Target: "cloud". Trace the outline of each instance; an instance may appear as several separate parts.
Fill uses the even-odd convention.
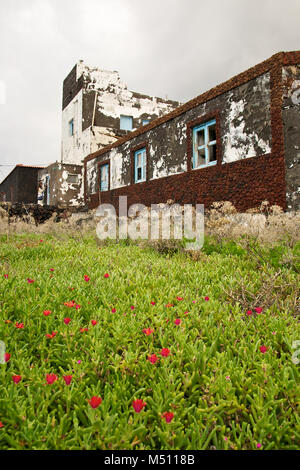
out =
[[[148,94],[186,101],[281,50],[299,50],[300,34],[298,23],[300,15],[300,4],[298,0],[215,0],[210,2],[202,0],[110,0],[11,0],[0,4],[0,81],[6,92],[6,102],[0,105],[0,164],[33,163],[48,163],[60,159],[62,81],[77,61],[82,58],[87,64],[109,70],[117,70],[130,89]]]

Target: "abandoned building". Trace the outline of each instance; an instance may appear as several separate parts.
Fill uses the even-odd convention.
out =
[[[300,51],[295,52],[279,53],[184,104],[144,126],[137,126],[136,130],[103,148],[91,153],[84,159],[85,199],[91,209],[102,203],[112,203],[118,210],[118,199],[120,195],[128,197],[128,204],[141,203],[148,206],[154,203],[165,203],[169,198],[178,203],[203,203],[206,207],[215,201],[229,200],[241,211],[257,206],[264,200],[280,206],[285,210],[300,210]]]
[[[83,171],[83,161],[86,156],[127,135],[132,131],[175,109],[179,104],[178,102],[156,97],[152,97],[128,90],[127,85],[121,81],[118,71],[107,71],[87,66],[83,61],[79,61],[65,79],[63,83],[61,160],[56,162],[39,172],[39,176],[41,192],[46,196],[41,199],[43,203],[72,206],[79,206],[84,204]]]
[[[4,202],[19,203],[17,202],[30,203],[37,203],[38,183],[38,172],[44,167],[38,166],[33,166],[18,164],[0,184],[0,201]]]

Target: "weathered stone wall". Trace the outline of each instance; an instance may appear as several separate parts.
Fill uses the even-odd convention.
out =
[[[120,115],[133,117],[133,129],[139,128],[145,119],[151,121],[158,117],[171,111],[178,106],[178,102],[145,95],[135,92],[129,91],[126,84],[121,81],[118,71],[106,71],[95,68],[89,67],[80,61],[72,70],[64,81],[63,90],[62,133],[62,149],[61,162],[66,163],[82,164],[83,159],[89,154],[98,150],[116,141],[119,137],[126,136],[130,131],[120,130]],[[74,125],[74,134],[70,136],[69,127],[69,122],[73,119]]]
[[[282,68],[283,87],[283,91],[282,114],[284,126],[284,144],[285,154],[286,176],[286,193],[288,210],[300,210],[300,64],[288,66]]]
[[[83,205],[83,168],[79,165],[64,164],[57,162],[38,172],[39,174],[39,179],[45,182],[46,176],[49,176],[49,191],[50,197],[49,204],[54,205],[71,207]],[[46,203],[44,198],[44,204]]]
[[[91,197],[90,206],[95,207],[99,200],[98,193],[98,164],[103,161],[110,160],[110,191],[101,193],[101,202],[112,202],[116,205],[118,195],[128,195],[128,204],[140,202],[144,204],[159,203],[172,199],[180,203],[204,203],[208,205],[217,200],[230,200],[241,210],[258,205],[264,198],[273,203],[284,204],[284,175],[278,168],[279,163],[277,157],[271,155],[272,140],[270,106],[271,99],[270,84],[270,73],[268,72],[196,106],[152,128],[128,140],[117,146],[113,145],[107,152],[102,151],[86,161],[86,194]],[[217,162],[215,166],[197,169],[191,169],[191,127],[214,117],[217,121]],[[133,149],[143,145],[147,146],[147,182],[133,184]],[[278,192],[274,190],[274,183],[277,179]]]

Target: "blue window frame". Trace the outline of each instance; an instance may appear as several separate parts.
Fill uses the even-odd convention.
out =
[[[149,124],[150,120],[148,119],[144,119],[143,121],[142,119],[142,124],[143,126]]]
[[[217,164],[216,147],[216,123],[215,119],[200,125],[193,128],[193,169],[197,168],[209,166]]]
[[[146,181],[146,149],[145,147],[135,151],[134,156],[134,179],[135,183],[139,182]]]
[[[128,116],[122,115],[120,117],[120,129],[123,130],[132,130],[133,126],[133,120],[132,116]]]
[[[69,122],[69,135],[72,136],[74,135],[74,119],[71,119]]]
[[[100,166],[100,191],[108,191],[109,187],[109,165],[108,163]]]

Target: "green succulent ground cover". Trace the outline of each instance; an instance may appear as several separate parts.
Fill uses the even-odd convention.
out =
[[[251,255],[234,243],[224,244],[222,249],[206,241],[203,259],[194,260],[185,253],[161,254],[150,248],[144,248],[131,244],[109,244],[99,247],[93,237],[58,238],[47,234],[41,242],[38,235],[16,235],[8,239],[4,235],[0,240],[1,269],[0,288],[0,336],[10,357],[0,368],[0,449],[298,449],[300,440],[299,421],[299,365],[292,361],[294,341],[300,340],[299,317],[285,304],[284,299],[257,314],[255,310],[259,305],[241,306],[226,295],[243,283],[254,292],[261,287],[263,273],[272,276],[279,267],[292,285],[297,285],[298,273],[293,267],[279,264],[284,248],[263,251],[271,265],[258,265]],[[135,412],[131,402],[141,398],[146,404],[140,413]],[[88,401],[94,396],[100,396],[103,402],[94,410]],[[52,384],[47,383],[46,374],[55,374],[59,378]],[[163,417],[164,412],[173,412],[173,419],[168,424]],[[161,348],[168,348],[171,353],[167,358],[161,355]],[[72,376],[71,384],[67,386],[63,378],[66,374]],[[153,353],[160,359],[153,363],[148,360]],[[16,374],[21,376],[19,383],[14,383],[12,379]],[[64,305],[72,300],[78,308]],[[148,335],[142,331],[148,328],[154,331]],[[70,317],[71,321],[65,325],[64,319]],[[46,316],[42,313],[48,310],[52,313]]]

